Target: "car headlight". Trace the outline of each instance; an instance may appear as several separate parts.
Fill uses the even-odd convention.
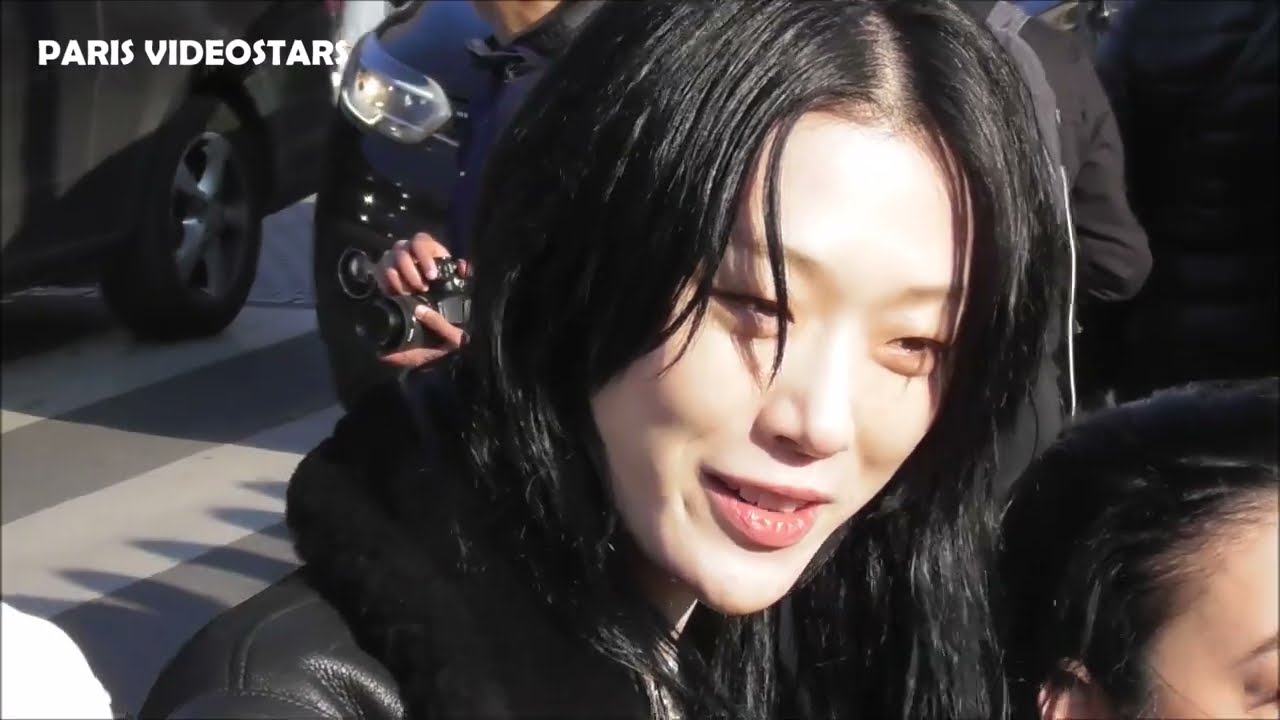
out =
[[[363,36],[352,53],[345,69],[339,92],[339,105],[350,120],[358,125],[405,144],[416,144],[427,140],[449,122],[453,114],[450,102],[439,84],[431,78],[403,64],[385,51],[374,33]]]

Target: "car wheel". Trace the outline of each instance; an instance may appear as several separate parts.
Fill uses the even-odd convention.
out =
[[[110,260],[102,278],[102,292],[109,306],[136,335],[145,339],[170,340],[208,336],[222,331],[235,319],[246,301],[257,270],[261,242],[262,202],[252,159],[260,157],[253,138],[242,123],[234,130],[213,130],[209,124],[221,104],[212,98],[192,97],[159,132],[154,145],[156,173],[149,178],[148,196],[136,238]]]
[[[359,249],[375,260],[393,244],[393,240],[356,232],[344,232],[347,226],[343,221],[326,216],[319,211],[325,204],[318,198],[317,205],[313,266],[318,328],[327,353],[335,392],[343,405],[349,409],[371,388],[394,377],[397,369],[381,361],[370,346],[357,332],[356,311],[360,303],[348,297],[339,284],[337,273],[341,256],[350,248]]]

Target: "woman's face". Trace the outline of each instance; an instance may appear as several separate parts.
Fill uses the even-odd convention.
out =
[[[1277,633],[1280,623],[1280,511],[1271,513],[1261,522],[1247,523],[1241,536],[1201,550],[1196,566],[1213,569],[1208,575],[1189,581],[1185,609],[1157,633],[1148,658],[1154,692],[1152,717],[1205,718],[1280,718],[1277,694],[1280,680]]]
[[[884,487],[929,429],[938,403],[942,351],[950,341],[959,315],[965,273],[946,175],[933,154],[911,137],[825,115],[804,116],[789,137],[780,163],[781,224],[790,314],[785,356],[772,383],[769,377],[776,345],[776,306],[765,252],[763,168],[752,176],[724,262],[714,280],[715,293],[706,319],[692,334],[686,353],[676,359],[689,331],[633,363],[597,393],[592,405],[611,469],[610,484],[624,522],[654,571],[675,592],[732,615],[763,610],[786,594],[826,539]]]

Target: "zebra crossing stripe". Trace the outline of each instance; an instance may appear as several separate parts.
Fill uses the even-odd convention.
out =
[[[78,343],[71,352],[60,350],[24,358],[5,364],[0,374],[0,384],[3,388],[3,411],[0,415],[0,429],[6,434],[43,419],[59,416],[80,408],[259,349],[315,331],[315,317],[313,311],[291,308],[246,307],[233,325],[220,336],[170,345],[139,345],[122,330]]]
[[[329,433],[341,412],[333,406],[234,444],[222,445],[89,494],[72,499],[5,524],[0,532],[4,593],[56,600],[49,607],[89,602],[282,521],[285,484],[304,451],[271,450],[278,447],[309,448]],[[83,579],[91,571],[93,582]]]

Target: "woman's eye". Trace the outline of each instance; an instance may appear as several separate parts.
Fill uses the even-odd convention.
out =
[[[919,337],[907,337],[893,340],[889,343],[888,364],[891,370],[899,374],[910,377],[926,376],[932,374],[943,360],[947,347],[937,340]]]
[[[1249,700],[1250,712],[1267,711],[1280,707],[1280,688],[1276,688],[1274,678],[1260,678],[1255,681],[1247,682],[1245,686],[1245,693]],[[1275,717],[1275,715],[1268,712],[1264,717]]]
[[[1267,699],[1251,701],[1248,710],[1251,716],[1262,718],[1274,718],[1278,716],[1276,712],[1280,707],[1280,694],[1276,694]]]
[[[754,295],[724,291],[715,291],[715,295],[732,315],[737,327],[743,332],[756,336],[771,336],[776,334],[780,320],[793,321],[789,316],[784,318],[782,309],[777,302]]]

